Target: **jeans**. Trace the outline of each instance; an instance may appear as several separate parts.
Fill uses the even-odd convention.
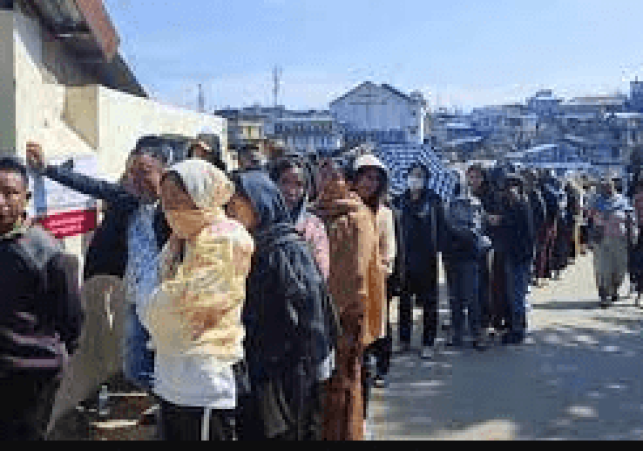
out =
[[[145,390],[151,390],[153,384],[154,362],[154,352],[148,348],[150,336],[139,320],[136,310],[135,305],[131,304],[126,311],[123,347],[123,370],[125,378]]]
[[[464,319],[464,309],[467,308],[467,316],[471,335],[475,338],[480,335],[481,327],[481,313],[479,301],[479,269],[478,262],[474,260],[465,260],[452,262],[447,260],[445,265],[451,313],[454,342],[462,342]]]
[[[438,304],[439,298],[438,289],[437,266],[437,259],[429,260],[427,271],[422,274],[407,274],[407,285],[400,296],[399,307],[399,334],[400,342],[410,345],[413,325],[412,318],[413,302],[412,297],[415,293],[417,297],[416,302],[422,306],[423,312],[423,323],[422,346],[433,346],[437,334],[438,324]]]
[[[516,334],[524,335],[526,325],[526,298],[529,280],[529,271],[531,263],[529,261],[521,263],[513,263],[511,266],[511,274],[513,277],[513,288],[513,296],[509,296],[509,307],[511,322],[511,331]]]

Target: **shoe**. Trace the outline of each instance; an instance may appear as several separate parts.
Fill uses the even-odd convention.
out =
[[[610,304],[607,297],[605,296],[601,296],[599,303],[600,308],[605,309],[607,309],[610,305]]]
[[[381,375],[377,375],[374,381],[374,387],[377,388],[382,389],[387,387],[388,386],[388,382],[385,376]]]
[[[619,299],[618,295],[613,295],[611,298],[611,303],[613,304],[617,303]]]
[[[519,344],[520,342],[517,333],[509,331],[502,336],[502,340],[501,341],[502,345],[508,345]]]
[[[401,343],[400,346],[398,353],[407,353],[411,351],[411,347],[410,343]]]
[[[420,354],[420,358],[424,360],[433,360],[435,357],[435,350],[430,346],[423,346]]]

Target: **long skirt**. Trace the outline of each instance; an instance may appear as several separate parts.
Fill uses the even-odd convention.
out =
[[[617,296],[619,288],[622,284],[628,268],[628,247],[626,238],[608,237],[604,237],[599,244],[595,245],[594,250],[594,267],[597,286],[599,293],[609,297]]]
[[[337,370],[331,379],[326,382],[323,400],[322,439],[329,441],[354,441],[363,439],[364,417],[362,388],[361,365],[362,354],[358,347],[353,348],[350,344],[346,343],[347,337],[341,337],[337,352]]]

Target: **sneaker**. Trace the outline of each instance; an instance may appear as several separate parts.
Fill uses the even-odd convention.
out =
[[[435,357],[435,351],[433,347],[429,346],[423,346],[420,354],[420,358],[424,360],[433,360]]]
[[[401,343],[398,352],[403,354],[411,351],[411,347],[410,343]]]

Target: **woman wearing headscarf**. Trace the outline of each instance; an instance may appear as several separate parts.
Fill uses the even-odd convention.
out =
[[[246,440],[274,439],[285,440],[315,440],[321,438],[321,399],[323,382],[330,377],[334,365],[333,350],[338,325],[333,323],[325,283],[309,249],[292,223],[285,203],[279,189],[263,170],[250,170],[233,175],[236,191],[228,206],[228,214],[242,222],[255,240],[256,249],[247,283],[247,295],[243,313],[243,321],[246,328],[245,347],[252,393],[242,403],[240,415],[240,438]]]
[[[296,229],[304,238],[306,242],[310,247],[314,257],[325,279],[328,279],[329,267],[329,257],[328,238],[324,224],[317,216],[310,211],[309,196],[313,188],[312,177],[304,161],[296,156],[279,158],[270,169],[270,177],[279,187]]]
[[[149,330],[156,353],[154,376],[154,393],[161,398],[161,432],[166,440],[230,440],[234,438],[234,415],[237,403],[236,367],[244,357],[242,342],[245,333],[241,318],[246,282],[254,246],[252,238],[240,223],[226,217],[223,208],[234,192],[234,186],[221,171],[205,161],[195,159],[182,162],[173,166],[164,174],[161,187],[163,209],[174,234],[161,253],[161,286],[148,301],[138,306],[138,313],[144,326]]]
[[[329,288],[339,313],[342,331],[337,348],[337,365],[336,372],[327,384],[323,418],[323,439],[328,440],[362,440],[364,431],[364,419],[362,389],[361,364],[364,347],[376,340],[371,325],[380,327],[379,317],[373,318],[370,309],[376,299],[381,299],[381,259],[378,248],[378,239],[372,213],[364,204],[356,193],[350,191],[347,177],[348,161],[326,158],[319,163],[320,191],[316,211],[324,221],[328,232],[330,247],[330,263]]]

